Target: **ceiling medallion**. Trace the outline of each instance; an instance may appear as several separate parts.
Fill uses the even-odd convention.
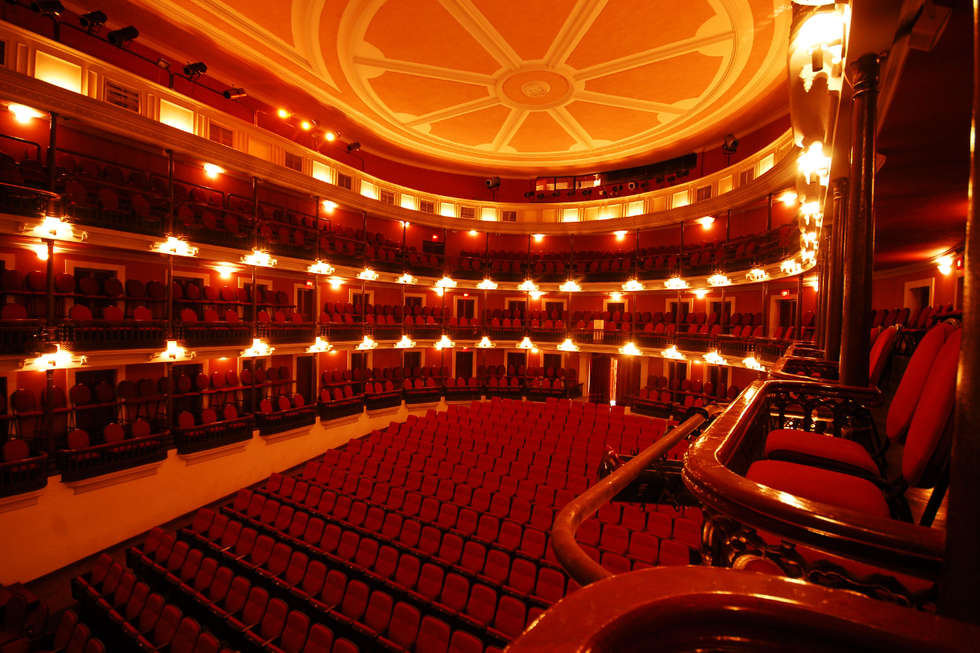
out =
[[[521,86],[521,92],[525,95],[531,98],[539,98],[548,94],[551,90],[551,86],[546,82],[538,80],[533,80],[525,83]]]

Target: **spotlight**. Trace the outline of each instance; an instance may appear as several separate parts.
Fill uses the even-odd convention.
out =
[[[499,177],[493,177],[485,180],[486,187],[491,190],[495,190],[499,188],[501,182]]]
[[[545,198],[545,194],[544,193],[540,193],[536,195],[537,200],[541,200]]]
[[[654,181],[658,184],[663,184],[665,180],[665,177],[661,175],[661,176],[656,177]]]
[[[43,0],[32,2],[30,6],[33,12],[46,16],[59,16],[65,9],[61,2],[57,0]]]
[[[573,188],[573,190],[570,190],[565,194],[569,197],[575,196],[576,192]]]
[[[639,185],[644,189],[648,189],[650,185],[649,181],[644,181]]]
[[[248,96],[245,90],[241,88],[235,88],[233,87],[226,90],[222,93],[225,98],[231,100],[235,100],[240,99]]]
[[[561,195],[560,191],[556,190],[552,192],[552,196],[554,197],[558,197]]]
[[[314,120],[304,120],[299,124],[303,130],[308,131],[318,125],[318,121]]]
[[[352,142],[348,144],[346,149],[349,154],[356,151],[360,150],[361,146],[360,142]]]
[[[110,31],[107,35],[107,40],[112,44],[118,46],[122,46],[134,40],[139,37],[139,31],[133,26],[128,26],[114,31]],[[169,62],[166,66],[160,66],[163,67],[169,67]],[[157,65],[160,65],[159,60]]]
[[[524,195],[525,198],[529,198],[534,197],[535,193],[534,191],[527,191],[529,192],[525,192]]]
[[[677,178],[680,178],[688,176],[690,172],[688,169],[684,169],[677,172],[676,175]]]
[[[331,131],[326,131],[328,132],[325,132],[324,136],[326,140],[331,142],[335,140],[337,136],[335,132]]]
[[[158,58],[157,63],[156,61],[157,66],[163,69],[169,69],[170,65],[171,65],[170,62],[162,58]]]
[[[623,186],[621,184],[619,185],[613,186],[612,191],[615,192],[619,192],[623,190]]]
[[[101,11],[92,11],[79,17],[79,22],[81,26],[87,29],[100,29],[107,21],[107,15]]]
[[[187,64],[183,69],[184,75],[193,80],[206,73],[208,68],[206,64],[201,62]]]
[[[668,183],[672,183],[677,180],[675,175],[669,175],[666,180],[667,180]]]
[[[278,117],[284,119],[288,119],[292,116],[292,112],[286,109],[280,108],[277,112]]]
[[[730,155],[735,154],[739,145],[739,141],[733,134],[728,134],[725,138],[722,148],[723,153]]]
[[[627,188],[631,191],[635,190],[637,186],[638,185],[634,182],[629,182],[627,186]]]
[[[606,196],[607,193],[606,192],[604,189],[600,189],[598,193],[600,197],[602,197]]]
[[[592,194],[592,190],[591,188],[587,188],[582,191],[582,195],[588,197],[586,196],[590,196]]]

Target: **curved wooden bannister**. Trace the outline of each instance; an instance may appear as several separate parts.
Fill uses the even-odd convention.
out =
[[[776,576],[742,571],[693,567],[657,567],[614,576],[581,589],[560,600],[506,648],[509,653],[637,653],[651,651],[662,653],[702,650],[747,651],[806,651],[810,653],[848,650],[887,653],[902,651],[962,653],[976,650],[980,628],[841,591]]]
[[[693,409],[694,413],[687,419],[613,473],[598,482],[566,505],[556,517],[552,531],[552,546],[557,559],[564,569],[579,585],[584,586],[608,578],[614,575],[587,555],[575,539],[575,534],[580,525],[633,481],[656,460],[662,457],[681,440],[689,436],[705,422],[721,412],[721,408],[713,404],[702,408]]]

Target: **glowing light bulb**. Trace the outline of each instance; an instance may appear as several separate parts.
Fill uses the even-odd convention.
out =
[[[223,171],[223,169],[216,165],[209,163],[205,163],[203,166],[204,171],[208,177],[213,179],[218,177]]]
[[[29,123],[33,118],[42,116],[43,114],[32,108],[19,104],[10,104],[7,109],[13,114],[16,121],[23,124]]]

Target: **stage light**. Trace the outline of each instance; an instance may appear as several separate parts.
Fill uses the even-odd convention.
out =
[[[279,108],[277,112],[278,117],[282,119],[289,119],[292,115],[291,111],[283,108]]]
[[[335,140],[337,136],[335,132],[331,131],[327,131],[326,133],[325,131],[324,138],[329,142],[331,142]]]
[[[491,190],[495,190],[500,187],[501,181],[499,177],[493,177],[485,180],[486,187]]]
[[[87,29],[100,29],[107,21],[108,17],[103,11],[91,11],[79,17],[79,22],[81,26]]]
[[[33,12],[46,16],[58,17],[65,9],[61,2],[57,0],[42,0],[32,2],[30,6]]]
[[[361,144],[358,142],[352,142],[347,145],[346,149],[348,154],[352,153],[361,149]]]
[[[314,120],[304,120],[299,124],[303,130],[308,131],[314,127],[318,126],[318,121]]]
[[[184,75],[193,80],[206,73],[208,68],[206,64],[201,62],[187,64],[183,69]]]
[[[247,96],[245,89],[232,87],[226,90],[222,93],[225,98],[231,100],[237,100]]]

